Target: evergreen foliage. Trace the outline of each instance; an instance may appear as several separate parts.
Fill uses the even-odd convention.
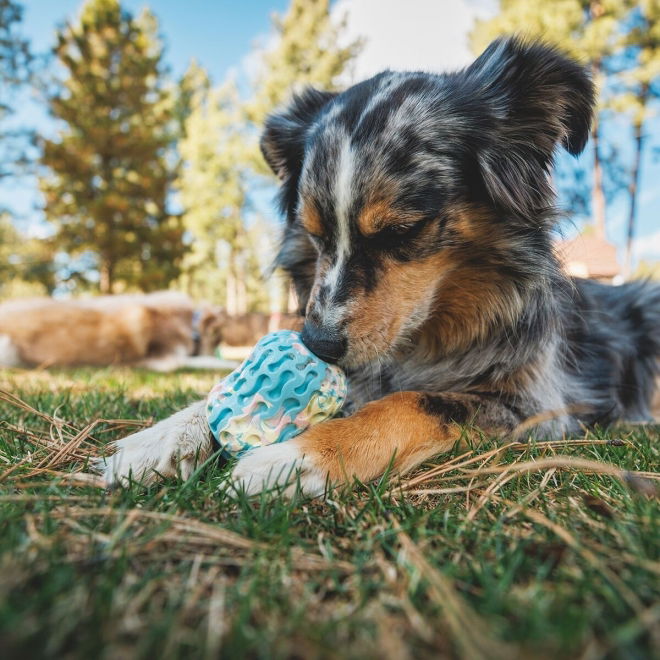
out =
[[[47,219],[56,227],[55,244],[71,255],[92,253],[99,272],[99,288],[103,293],[136,288],[148,291],[165,287],[179,275],[184,248],[181,220],[168,211],[168,197],[173,176],[168,150],[173,137],[173,98],[165,89],[161,47],[155,17],[146,10],[137,19],[122,8],[118,0],[87,0],[76,24],[68,24],[58,31],[55,56],[67,75],[48,100],[52,115],[63,123],[57,139],[43,141],[42,163],[51,172],[40,180],[45,199]]]

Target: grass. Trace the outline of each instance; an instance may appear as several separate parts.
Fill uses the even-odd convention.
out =
[[[169,414],[209,391],[215,376],[183,373],[166,376],[119,369],[40,372],[0,372],[0,389],[11,393],[0,398],[0,651],[1,657],[282,657],[403,658],[649,657],[660,652],[660,519],[658,503],[659,427],[632,427],[589,433],[576,440],[522,444],[487,442],[442,456],[405,478],[334,491],[325,499],[283,499],[272,493],[248,500],[222,483],[231,466],[216,461],[185,484],[172,479],[161,485],[106,492],[84,473],[86,456],[98,454],[106,442]]]

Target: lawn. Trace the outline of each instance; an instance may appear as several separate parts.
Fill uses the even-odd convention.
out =
[[[660,598],[659,427],[622,427],[560,442],[485,442],[437,458],[408,477],[335,491],[323,499],[283,499],[272,493],[249,500],[222,483],[230,466],[215,460],[191,480],[106,492],[85,471],[86,457],[99,454],[107,442],[173,412],[207,392],[216,378],[195,372],[164,375],[116,369],[39,372],[0,372],[0,509],[0,656],[77,658],[236,657],[438,658],[616,657],[645,658],[660,653]]]

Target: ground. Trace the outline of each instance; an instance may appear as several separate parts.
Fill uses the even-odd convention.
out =
[[[210,389],[215,376],[185,373],[161,375],[125,370],[0,372],[0,548],[0,653],[1,657],[108,658],[195,657],[403,658],[648,657],[660,652],[660,514],[658,504],[659,426],[598,430],[571,441],[517,443],[505,439],[462,448],[421,467],[411,476],[332,492],[324,499],[283,499],[272,493],[249,500],[223,482],[231,466],[214,460],[191,479],[106,493],[85,470],[86,457],[99,454],[108,441],[178,410]]]

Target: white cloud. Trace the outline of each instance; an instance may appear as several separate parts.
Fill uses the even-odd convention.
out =
[[[335,17],[347,16],[346,39],[363,38],[364,46],[354,65],[353,79],[359,80],[369,77],[385,69],[402,70],[420,70],[436,72],[460,69],[474,59],[467,39],[475,19],[492,15],[498,5],[494,0],[339,0],[332,9]]]
[[[263,71],[263,58],[266,53],[276,47],[278,38],[277,32],[272,28],[269,32],[260,34],[253,40],[253,47],[251,51],[241,59],[239,63],[235,68],[231,70],[232,74],[237,76],[244,75],[248,81],[255,81]]]
[[[400,70],[419,70],[437,72],[460,69],[475,58],[468,44],[468,35],[476,19],[495,15],[498,0],[337,0],[331,9],[334,20],[346,19],[346,28],[341,40],[347,44],[359,37],[363,40],[363,47],[345,81],[346,85],[365,79],[385,69]],[[258,35],[253,49],[241,60],[232,72],[253,81],[261,73],[263,53],[276,46],[277,34],[272,29],[267,33]]]
[[[660,189],[654,186],[641,191],[639,195],[639,205],[645,205],[654,202],[660,198]]]
[[[656,232],[646,236],[643,236],[633,240],[633,254],[636,259],[654,260],[652,261],[660,260],[660,230],[656,231]]]

